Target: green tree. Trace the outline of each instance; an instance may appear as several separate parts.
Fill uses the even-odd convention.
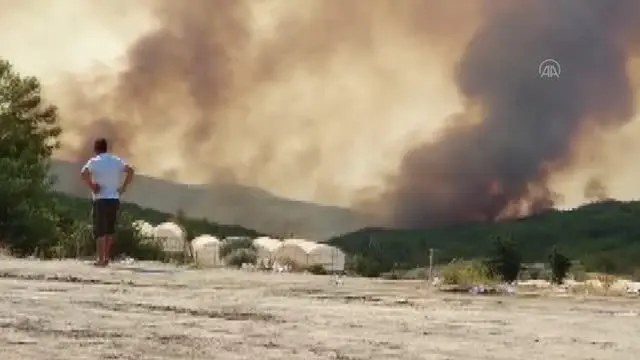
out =
[[[551,281],[555,284],[562,284],[568,273],[572,265],[572,264],[569,258],[558,251],[558,250],[555,246],[551,252],[549,256],[549,262],[552,272]]]
[[[188,219],[183,209],[178,209],[174,215],[173,216],[171,220],[182,228],[185,234],[187,240],[188,239],[189,240],[193,238],[193,232],[189,226],[188,221]]]
[[[512,282],[516,280],[521,269],[522,258],[514,242],[508,237],[499,236],[493,239],[493,251],[487,263],[488,266],[495,275],[500,277],[504,282]]]
[[[350,270],[361,276],[368,277],[378,277],[383,271],[381,265],[377,260],[372,257],[365,256],[359,255],[354,255],[350,260],[349,266]]]
[[[184,234],[185,239],[181,261],[183,262],[187,261],[187,258],[191,258],[193,256],[191,253],[191,241],[195,237],[191,228],[188,223],[188,219],[183,209],[178,209],[171,220],[178,225],[182,230]]]
[[[57,241],[56,237],[59,232],[54,200],[51,190],[53,182],[49,175],[50,159],[54,150],[59,146],[58,138],[62,130],[58,125],[57,110],[54,106],[46,104],[41,98],[41,86],[35,77],[24,77],[17,73],[7,61],[0,60],[0,241],[8,245],[13,252],[19,255],[26,255],[39,248],[43,249],[49,247]]]

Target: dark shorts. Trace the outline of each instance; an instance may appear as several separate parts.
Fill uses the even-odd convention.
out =
[[[120,203],[119,199],[98,199],[93,202],[92,212],[93,224],[93,232],[95,238],[115,234],[116,226]]]

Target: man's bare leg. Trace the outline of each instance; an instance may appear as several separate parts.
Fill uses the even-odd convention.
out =
[[[110,260],[111,249],[113,244],[113,237],[112,235],[108,235],[104,237],[105,241],[105,244],[104,249],[105,247],[104,256],[104,264],[108,264]]]
[[[97,248],[98,260],[96,264],[97,265],[104,265],[105,263],[105,257],[106,249],[105,251],[106,244],[105,237],[102,236],[97,238]]]

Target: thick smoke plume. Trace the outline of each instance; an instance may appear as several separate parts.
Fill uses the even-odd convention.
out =
[[[62,109],[67,148],[62,155],[83,162],[90,154],[90,142],[97,134],[111,138],[116,151],[130,159],[142,172],[183,181],[208,182],[225,181],[257,186],[294,197],[353,205],[379,214],[393,226],[422,227],[467,220],[488,220],[531,213],[552,206],[559,197],[550,184],[554,175],[575,166],[576,154],[582,147],[595,147],[600,131],[616,129],[629,122],[634,114],[630,59],[640,51],[640,3],[636,1],[481,0],[473,1],[422,0],[307,0],[303,3],[289,0],[152,0],[133,2],[109,0],[91,2],[60,0],[55,8],[84,9],[77,19],[119,19],[118,9],[127,6],[126,14],[145,12],[151,20],[148,29],[127,46],[121,66],[68,77],[51,88],[51,96]],[[47,2],[0,0],[0,20],[17,29],[28,12],[16,8],[42,8]],[[549,57],[563,65],[559,79],[540,79],[538,64]]]
[[[107,128],[117,150],[135,157],[142,168],[157,175],[180,174],[201,181],[235,181],[280,190],[302,188],[315,199],[348,199],[339,175],[349,178],[353,168],[362,166],[362,151],[383,150],[384,138],[399,120],[392,116],[398,83],[414,76],[413,70],[397,68],[407,58],[406,49],[424,46],[417,54],[429,51],[428,44],[444,54],[455,51],[472,30],[476,5],[454,7],[439,1],[410,0],[401,3],[384,0],[357,2],[310,0],[303,6],[292,6],[290,1],[196,0],[185,2],[160,0],[150,2],[158,26],[132,44],[127,51],[125,69],[117,74],[111,89],[103,91],[105,79],[69,82],[63,92],[67,106],[67,131],[85,139],[69,149],[73,158],[85,159],[89,154],[88,139]],[[448,21],[463,15],[468,25],[455,32],[448,31]],[[405,41],[396,50],[390,45],[397,41]],[[395,141],[392,147],[400,148],[403,142]]]
[[[602,201],[610,199],[607,194],[607,190],[605,185],[597,178],[592,178],[586,183],[584,191],[584,197],[589,200]]]
[[[629,121],[634,113],[633,95],[627,71],[631,51],[640,29],[640,2],[564,1],[538,1],[518,1],[490,13],[469,44],[459,64],[457,83],[460,91],[469,105],[466,112],[455,117],[436,141],[413,148],[405,157],[388,195],[393,204],[393,223],[402,226],[429,226],[465,220],[492,220],[502,216],[527,214],[551,207],[554,202],[554,194],[548,186],[549,178],[554,172],[571,164],[573,150],[583,131],[590,127],[599,130],[620,126]],[[564,67],[558,79],[541,79],[537,74],[538,64],[546,58],[556,59]]]

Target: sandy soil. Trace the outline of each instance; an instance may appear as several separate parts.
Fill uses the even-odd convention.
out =
[[[118,264],[109,269],[96,269],[82,262],[68,261],[45,262],[9,259],[0,261],[0,360],[51,359],[305,359],[505,359],[553,360],[574,359],[638,359],[640,351],[639,299],[602,299],[493,297],[434,293],[419,282],[398,282],[349,278],[341,285],[332,285],[328,277],[287,274],[265,274],[226,270],[192,270],[151,263]]]

